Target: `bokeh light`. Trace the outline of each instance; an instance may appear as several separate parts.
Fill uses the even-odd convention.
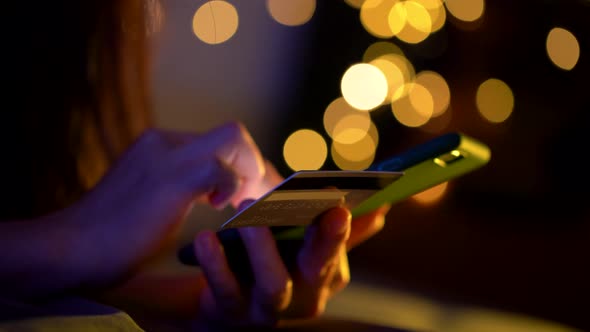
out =
[[[485,8],[485,4],[484,0],[445,0],[445,5],[450,14],[456,18],[462,21],[471,22],[475,21],[482,17]]]
[[[387,95],[388,89],[387,80],[384,74],[376,67],[370,64],[359,63],[349,67],[342,77],[341,86],[342,97],[353,107],[360,110],[371,110],[382,104]]]
[[[404,53],[400,47],[390,42],[386,41],[380,41],[370,45],[366,50],[363,55],[363,61],[368,63],[377,58],[389,54],[396,54],[404,57]]]
[[[237,11],[233,5],[225,1],[214,0],[206,2],[198,8],[194,15],[192,24],[194,34],[202,41],[209,44],[220,44],[230,39],[237,32],[239,21]]]
[[[546,50],[551,61],[558,67],[565,70],[572,70],[577,63],[580,56],[580,46],[575,36],[569,31],[563,28],[555,27],[549,33],[546,42]]]
[[[344,0],[345,2],[346,3],[352,7],[358,9],[360,9],[362,5],[365,1],[366,0]]]
[[[408,83],[405,88],[409,93],[405,96],[393,101],[391,105],[392,111],[396,119],[403,125],[410,127],[418,127],[427,123],[432,116],[434,103],[429,91],[422,85],[414,83]]]
[[[360,19],[363,26],[367,32],[376,37],[381,38],[390,38],[394,36],[394,31],[391,29],[389,21],[389,14],[391,10],[400,0],[365,0],[360,9]]]
[[[433,71],[425,70],[427,71],[422,71],[417,74],[414,82],[419,84],[426,88],[430,93],[433,100],[433,110],[432,117],[437,117],[444,113],[448,108],[450,104],[450,89],[445,79],[439,74]]]
[[[420,84],[416,83],[412,83],[408,94],[408,98],[411,105],[418,113],[423,114],[428,114],[428,119],[432,118],[434,107],[434,101],[432,96],[429,90]]]
[[[328,135],[335,141],[345,144],[351,144],[357,142],[366,136],[371,124],[371,119],[368,112],[358,110],[352,107],[341,97],[331,102],[325,110],[323,119],[324,127]]]
[[[401,69],[393,62],[387,60],[387,58],[380,57],[370,62],[373,65],[378,68],[382,71],[386,78],[388,87],[387,96],[384,103],[389,103],[393,100],[394,92],[403,91],[399,89],[402,88],[406,82],[405,76]]]
[[[321,168],[327,157],[327,145],[323,137],[315,131],[308,129],[301,129],[291,134],[285,142],[283,149],[283,155],[285,160],[289,167],[295,171],[306,170],[317,170]]]
[[[448,182],[443,183],[439,184],[412,196],[412,199],[419,203],[424,204],[431,204],[436,202],[440,200],[444,195],[447,190]]]
[[[426,39],[430,34],[432,30],[432,24],[430,15],[426,8],[417,2],[408,0],[396,4],[389,13],[388,21],[391,29],[397,38],[407,43],[416,44]]]
[[[343,170],[365,170],[372,164],[375,157],[375,153],[378,145],[379,139],[378,131],[375,125],[372,122],[367,134],[360,140],[352,144],[343,144],[336,141],[332,142],[331,152],[332,158],[337,167]]]
[[[411,63],[405,56],[397,54],[386,54],[372,61],[371,63],[375,63],[382,67],[386,76],[386,80],[388,80],[388,93],[391,89],[392,93],[387,102],[392,102],[406,95],[408,91],[406,84],[412,82],[415,77],[415,72],[414,67]],[[402,77],[401,83],[397,78],[389,82],[390,79],[395,78],[394,74],[397,73],[397,69],[391,72],[386,71],[393,67],[391,65],[401,71]],[[389,65],[383,65],[380,60],[384,60],[390,63]]]
[[[417,3],[424,7],[427,11],[430,17],[431,27],[431,32],[435,32],[441,29],[444,25],[446,21],[446,11],[442,0],[411,0]]]
[[[271,16],[278,22],[284,25],[291,26],[298,26],[307,23],[312,17],[316,9],[316,0],[267,0],[267,8]]]
[[[509,86],[499,79],[491,78],[482,83],[477,90],[476,98],[476,102],[479,113],[487,120],[493,123],[499,123],[505,121],[512,113],[514,106],[514,96]]]
[[[389,10],[388,17],[388,21],[389,27],[393,35],[398,34],[404,28],[407,23],[408,17],[404,2],[398,1],[400,2],[395,3],[393,7]]]

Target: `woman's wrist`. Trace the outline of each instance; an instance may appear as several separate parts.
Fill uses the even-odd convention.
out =
[[[47,260],[47,267],[55,280],[57,280],[59,284],[63,285],[64,291],[83,289],[89,282],[90,275],[87,261],[92,258],[88,256],[88,249],[91,244],[87,242],[83,229],[76,224],[68,210],[67,209],[42,218],[38,222],[42,232],[46,234],[40,242],[40,255],[44,256]]]
[[[85,277],[84,268],[79,259],[80,253],[76,246],[78,239],[78,231],[74,228],[70,227],[65,214],[60,212],[30,220],[9,221],[0,223],[0,242],[4,248],[0,255],[0,264],[3,268],[0,274],[0,292],[10,297],[23,298],[37,298],[49,296],[72,289],[80,287],[84,282]]]

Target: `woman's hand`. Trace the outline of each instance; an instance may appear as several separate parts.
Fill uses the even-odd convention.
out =
[[[126,277],[173,239],[187,212],[195,201],[207,202],[216,207],[222,207],[230,203],[235,204],[251,196],[251,192],[259,187],[265,173],[265,167],[259,151],[248,133],[240,124],[231,123],[200,135],[151,130],[145,133],[129,148],[98,185],[79,202],[61,213],[62,227],[72,233],[75,251],[71,253],[73,258],[68,263],[80,276],[81,283],[86,287],[109,286]]]
[[[269,229],[265,227],[247,227],[238,229],[248,253],[254,277],[254,284],[247,288],[239,283],[238,279],[230,270],[221,245],[214,232],[208,231],[201,232],[194,241],[195,253],[205,275],[197,282],[202,285],[200,294],[198,323],[200,328],[215,326],[235,327],[241,325],[256,325],[271,326],[277,324],[280,319],[316,317],[323,312],[328,300],[346,286],[350,279],[346,251],[372,236],[382,228],[387,207],[383,207],[352,222],[350,212],[343,208],[334,208],[326,212],[307,229],[303,246],[297,257],[296,266],[287,269],[280,257],[275,242]],[[271,188],[282,180],[271,164],[266,165],[267,174],[263,182]],[[245,201],[241,206],[246,207],[251,202]]]

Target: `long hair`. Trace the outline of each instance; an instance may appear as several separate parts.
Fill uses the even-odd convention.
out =
[[[2,91],[2,130],[0,134],[1,161],[0,172],[0,220],[35,217],[69,205],[96,183],[108,167],[150,122],[149,57],[146,36],[146,0],[59,0],[55,1],[13,1],[10,6],[15,18],[9,24],[10,31],[2,41],[3,65],[6,69]]]

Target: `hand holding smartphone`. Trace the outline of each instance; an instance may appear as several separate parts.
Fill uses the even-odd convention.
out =
[[[353,217],[358,217],[374,210],[385,204],[394,204],[417,193],[475,170],[487,164],[490,158],[490,149],[480,141],[461,133],[448,133],[414,147],[398,155],[373,165],[366,171],[302,171],[294,173],[271,191],[231,218],[221,226],[218,236],[223,246],[230,266],[237,275],[248,278],[249,272],[248,258],[236,228],[247,226],[271,226],[280,253],[287,266],[293,263],[303,242],[304,228],[322,213],[332,207],[344,205],[351,210]],[[183,264],[198,265],[191,243],[180,249],[177,256]]]

